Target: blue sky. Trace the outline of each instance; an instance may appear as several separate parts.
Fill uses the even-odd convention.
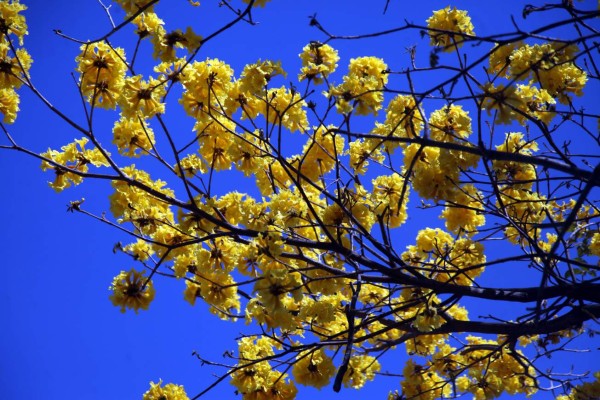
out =
[[[91,181],[79,187],[57,194],[46,184],[52,177],[40,170],[38,161],[17,152],[1,151],[0,156],[0,174],[4,192],[0,199],[0,241],[4,249],[2,273],[5,283],[0,291],[0,314],[4,322],[0,335],[0,386],[6,399],[140,399],[151,381],[161,379],[185,385],[189,395],[195,395],[213,381],[212,374],[222,372],[202,365],[190,354],[194,349],[206,358],[219,361],[224,351],[236,349],[234,338],[247,329],[242,323],[235,324],[221,321],[209,314],[201,304],[192,307],[182,300],[183,283],[167,279],[154,280],[158,295],[147,312],[121,314],[108,300],[108,286],[118,272],[135,266],[131,260],[111,251],[116,242],[129,240],[113,229],[83,216],[66,212],[69,201],[86,197],[86,207],[99,213],[108,209],[109,184]],[[229,63],[238,75],[245,64],[261,59],[280,60],[289,77],[279,84],[294,80],[300,67],[299,51],[311,40],[325,40],[324,36],[308,24],[308,16],[316,13],[319,20],[332,33],[359,34],[401,26],[406,19],[423,25],[432,12],[450,4],[468,10],[478,35],[510,30],[510,13],[519,19],[524,1],[498,2],[463,1],[453,3],[438,1],[410,2],[391,0],[387,14],[382,16],[385,0],[371,2],[306,0],[299,2],[275,0],[265,8],[254,11],[257,26],[239,25],[202,48],[198,59],[219,58]],[[34,60],[31,72],[34,82],[53,104],[77,120],[82,120],[81,105],[70,73],[74,71],[78,46],[53,34],[53,28],[80,39],[93,39],[110,28],[107,18],[97,0],[23,1],[29,8],[26,12],[30,33],[25,43]],[[59,147],[80,136],[46,109],[27,90],[21,90],[22,111],[10,131],[19,144],[39,152]],[[408,65],[407,47],[417,45],[418,56],[427,59],[431,47],[416,32],[373,40],[331,42],[340,54],[339,70],[344,71],[350,58],[367,55],[382,57],[396,70]],[[204,0],[199,8],[186,7],[185,1],[163,1],[156,10],[171,29],[193,25],[200,34],[207,35],[232,18],[232,13],[212,0]],[[399,387],[397,378],[381,377],[359,392],[346,390],[336,397],[328,386],[320,391],[300,387],[299,399],[311,399],[385,397],[388,391]],[[383,365],[384,370],[399,372],[405,356],[403,349],[398,349]],[[224,382],[208,398],[233,398],[234,387]],[[107,117],[98,121],[97,130],[109,133],[116,114],[105,113]],[[114,41],[132,53],[131,32],[123,32]],[[590,356],[576,360],[579,370],[594,369]],[[557,357],[552,361],[567,372],[571,359]],[[407,236],[412,239],[422,220],[407,225]],[[178,129],[188,135],[192,122],[173,122]],[[492,276],[499,285],[512,279],[511,273]],[[224,181],[221,190],[246,185],[242,182]],[[115,4],[111,9],[116,22],[124,17]],[[595,0],[578,3],[591,9],[596,6]],[[167,111],[178,108],[172,99]],[[533,17],[531,23],[535,26],[542,22]],[[242,7],[241,1],[233,0],[235,7]],[[186,13],[177,12],[182,5]]]

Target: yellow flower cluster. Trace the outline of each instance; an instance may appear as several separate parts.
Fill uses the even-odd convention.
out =
[[[259,338],[253,337],[243,337],[238,342],[238,369],[231,374],[231,379],[230,383],[235,386],[238,392],[242,394],[243,400],[253,400],[257,399],[266,400],[292,400],[296,398],[297,390],[293,381],[289,380],[287,374],[273,370],[269,362],[261,359],[274,355],[273,347],[277,344],[276,342],[264,337]]]
[[[370,147],[375,148],[383,147],[391,155],[398,146],[406,147],[406,144],[393,140],[389,140],[389,138],[415,138],[420,136],[424,125],[414,97],[402,95],[398,95],[389,102],[386,111],[386,120],[382,123],[376,122],[371,134],[381,136],[381,139],[369,139]]]
[[[534,165],[513,161],[502,161],[498,160],[493,162],[493,170],[500,184],[513,187],[518,187],[528,189],[532,188],[534,182],[537,178],[537,174]],[[496,150],[504,152],[530,156],[538,149],[538,144],[534,141],[525,141],[523,133],[513,132],[505,134],[505,139],[501,144],[496,146]]]
[[[158,383],[150,382],[150,389],[144,393],[142,400],[189,400],[189,398],[184,390],[183,386],[170,383],[166,384],[162,387],[162,379]]]
[[[165,83],[154,78],[150,77],[148,81],[143,80],[141,74],[136,76],[125,78],[121,93],[118,99],[118,103],[121,108],[122,115],[127,118],[150,118],[157,114],[163,114],[165,111],[165,105],[162,100],[166,93]]]
[[[434,140],[446,142],[460,142],[465,140],[472,133],[471,120],[467,111],[463,110],[462,106],[453,104],[432,112],[428,121],[430,128],[430,137]]]
[[[337,63],[339,60],[338,52],[329,45],[316,42],[312,42],[304,47],[300,56],[302,63],[302,68],[298,77],[299,81],[306,79],[315,83],[318,84],[322,83],[330,74],[334,72],[337,67]]]
[[[16,48],[11,39],[12,36],[17,36],[20,47],[24,44],[24,35],[28,34],[26,21],[24,16],[19,13],[23,12],[27,7],[16,0],[0,2],[0,113],[4,115],[3,122],[8,123],[14,123],[18,113],[20,99],[16,89],[20,88],[27,78],[29,70],[33,61],[26,49],[22,47]]]
[[[109,165],[108,161],[104,155],[98,148],[91,149],[85,149],[85,145],[89,142],[87,138],[82,138],[62,147],[60,151],[50,149],[46,152],[40,155],[50,161],[43,161],[41,166],[42,170],[53,170],[55,173],[55,181],[48,183],[53,189],[59,192],[71,186],[80,184],[83,180],[83,174],[88,172],[90,164],[97,167]]]
[[[421,197],[438,201],[443,200],[453,202],[460,192],[458,184],[460,171],[477,166],[480,157],[464,151],[434,147],[424,147],[416,143],[408,146],[404,149],[404,168],[411,173],[413,187]],[[449,105],[441,109],[434,111],[431,115],[428,122],[432,139],[444,142],[457,143],[468,147],[473,146],[466,140],[472,132],[471,120],[467,112],[463,110],[461,106]]]
[[[77,70],[80,74],[80,89],[82,94],[87,97],[88,102],[96,107],[101,107],[107,109],[114,109],[116,106],[125,82],[125,75],[127,68],[124,49],[119,48],[115,48],[104,42],[97,42],[93,44],[85,44],[81,46],[81,52],[76,58],[76,62],[78,63]]]
[[[0,30],[3,34],[2,41],[9,41],[8,35],[13,35],[17,36],[20,45],[23,45],[24,35],[28,34],[26,21],[24,16],[19,13],[28,8],[19,2],[19,0],[11,0],[9,1],[4,1],[0,3]]]
[[[393,174],[386,176],[382,175],[377,177],[373,181],[372,201],[374,208],[373,212],[388,226],[392,228],[398,227],[406,221],[407,215],[407,206],[409,194],[409,188],[404,179],[398,174]]]
[[[302,155],[296,158],[292,161],[292,165],[297,166],[297,170],[303,177],[309,181],[315,181],[332,170],[335,166],[339,157],[344,153],[344,138],[339,134],[335,134],[335,127],[331,126],[327,127],[319,126],[307,141],[303,148]]]
[[[408,398],[417,398],[421,400],[431,400],[449,397],[452,392],[452,387],[446,383],[446,381],[435,372],[420,365],[415,363],[411,358],[406,363],[403,372],[402,388],[404,396]],[[394,399],[394,395],[390,395],[387,399]]]
[[[465,39],[464,35],[474,35],[474,28],[466,11],[462,10],[457,10],[456,7],[452,8],[448,7],[435,11],[431,17],[427,20],[427,26],[429,30],[430,43],[433,46],[441,47],[445,52],[451,52],[455,50],[455,46],[460,47]]]
[[[581,95],[588,78],[585,72],[575,65],[574,60],[579,50],[576,45],[566,45],[562,43],[553,42],[543,44],[523,45],[514,50],[510,56],[510,76],[520,80],[532,78],[539,82],[542,88],[546,89],[552,97],[557,97],[562,104],[569,104],[570,94]]]
[[[120,5],[127,14],[127,15],[131,15],[139,11],[140,9],[145,7],[145,12],[152,12],[154,5],[148,6],[151,0],[115,0],[116,3]]]
[[[485,93],[483,107],[489,115],[496,112],[495,121],[499,124],[509,124],[515,121],[525,125],[528,120],[541,121],[547,124],[554,118],[555,114],[554,110],[556,102],[555,100],[546,89],[539,89],[530,83],[527,85],[512,85],[508,87],[501,85],[497,87],[489,83],[483,87]]]
[[[143,154],[149,154],[153,147],[155,142],[154,133],[145,120],[137,118],[130,119],[123,117],[114,124],[113,131],[113,142],[117,147],[120,154],[131,157],[138,157]]]
[[[295,381],[299,384],[320,388],[329,384],[330,380],[336,372],[336,368],[333,364],[332,359],[327,355],[323,349],[317,349],[319,350],[302,352],[296,357],[296,361],[293,367],[292,371]]]
[[[513,43],[493,48],[490,55],[488,72],[502,76],[509,79],[524,81],[529,80],[527,84],[505,86],[501,84],[496,86],[489,82],[483,86],[484,98],[483,108],[487,110],[489,116],[495,110],[496,114],[495,123],[508,124],[517,121],[524,125],[528,119],[543,122],[547,124],[553,119],[556,99],[563,104],[570,104],[573,94],[580,96],[588,78],[586,72],[579,68],[574,61],[577,57],[579,50],[577,46],[556,42],[547,43],[530,45],[521,43]]]
[[[557,396],[556,400],[591,400],[595,399],[600,398],[600,372],[595,372],[593,375],[595,380],[591,382],[587,382],[576,386],[566,395],[561,395]]]
[[[447,230],[458,235],[464,234],[470,236],[477,232],[477,228],[485,224],[485,219],[483,206],[484,200],[481,192],[476,189],[473,185],[467,184],[462,187],[456,194],[453,200],[446,203],[445,207],[440,217],[446,220],[445,225]]]
[[[202,45],[202,37],[194,33],[190,26],[184,32],[178,29],[171,32],[167,32],[164,27],[164,22],[154,11],[154,5],[148,6],[149,0],[115,0],[124,10],[129,17],[136,13],[143,7],[144,11],[138,14],[131,22],[137,27],[137,33],[141,40],[149,36],[154,49],[153,56],[164,62],[169,62],[177,60],[176,50],[179,48],[185,48],[190,53],[195,51]]]
[[[266,93],[264,98],[257,100],[259,101],[257,109],[259,113],[263,115],[268,122],[275,124],[280,124],[287,129],[292,132],[300,130],[302,132],[308,129],[308,122],[305,109],[306,103],[297,92],[288,89],[284,86],[276,89],[269,89]]]
[[[410,359],[404,368],[402,386],[404,396],[422,399],[436,399],[450,397],[454,389],[457,394],[468,392],[472,393],[474,399],[483,400],[497,398],[504,392],[512,395],[524,394],[528,397],[536,393],[537,389],[535,385],[535,370],[531,367],[524,367],[521,353],[510,349],[500,340],[485,340],[479,337],[469,336],[467,340],[469,347],[461,352],[445,343],[440,345],[437,351],[425,365],[420,365]],[[390,393],[387,399],[395,399],[400,398],[397,393]],[[579,398],[564,396],[564,400]]]
[[[359,57],[350,61],[348,74],[343,77],[343,83],[330,89],[328,95],[335,97],[337,110],[341,113],[347,114],[355,110],[357,115],[361,115],[376,114],[379,109],[381,109],[383,100],[383,90],[388,81],[388,68],[382,59],[375,57]]]
[[[172,225],[174,218],[169,206],[166,202],[148,193],[148,191],[130,184],[124,181],[116,180],[111,183],[115,191],[110,197],[110,209],[115,218],[119,218],[118,222],[122,223],[127,222],[133,223],[137,230],[141,233],[147,235],[155,234],[160,229],[164,233],[165,229]],[[162,180],[153,181],[147,172],[136,169],[134,165],[122,168],[122,170],[128,177],[137,182],[160,194],[170,197],[174,196],[174,192],[164,187],[167,184]],[[135,208],[130,206],[135,204]]]
[[[453,239],[451,235],[439,229],[425,228],[417,233],[416,245],[407,246],[407,250],[402,254],[402,258],[409,264],[420,268],[423,274],[430,278],[443,282],[451,282],[455,284],[471,286],[475,278],[483,272],[486,259],[483,246],[480,242],[474,241],[468,238]]]
[[[373,141],[367,140],[364,141],[359,139],[349,143],[349,148],[347,153],[350,157],[350,165],[356,174],[363,175],[365,174],[369,165],[369,160],[373,161],[377,163],[381,163],[384,161],[385,157],[380,148],[373,146]]]
[[[138,272],[132,269],[128,272],[122,270],[114,279],[109,289],[112,291],[110,299],[114,306],[121,306],[121,312],[125,312],[126,309],[132,309],[137,313],[139,309],[147,310],[155,295],[155,291],[151,280],[143,276],[145,271]]]
[[[589,249],[590,250],[590,254],[600,257],[600,233],[594,233],[590,242]]]
[[[519,394],[533,395],[537,390],[535,383],[535,370],[531,367],[524,367],[522,359],[523,355],[519,352],[508,348],[497,340],[486,340],[479,337],[468,336],[467,341],[473,350],[462,354],[464,365],[469,365],[468,376],[460,376],[456,381],[457,385],[461,390],[471,392],[476,400],[484,400],[498,397],[504,392],[512,395]]]
[[[380,364],[375,357],[365,355],[357,355],[351,357],[348,366],[348,368],[344,376],[342,381],[345,387],[350,387],[354,389],[359,389],[363,387],[367,381],[371,381],[375,378],[375,374],[381,370]]]
[[[147,31],[152,35],[151,41],[154,47],[154,51],[153,56],[164,62],[169,62],[177,60],[176,49],[179,48],[184,48],[190,53],[192,53],[201,47],[202,37],[194,32],[191,27],[187,27],[185,33],[181,30],[178,29],[171,32],[167,32],[160,23],[155,25],[155,29]]]

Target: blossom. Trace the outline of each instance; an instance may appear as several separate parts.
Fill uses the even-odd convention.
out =
[[[303,385],[309,386],[313,386],[320,389],[322,387],[328,384],[331,378],[335,373],[336,370],[330,357],[326,355],[323,349],[319,349],[312,351],[304,351],[297,356],[292,372],[296,382]]]
[[[302,63],[302,68],[298,78],[301,81],[305,79],[311,80],[316,84],[320,84],[329,75],[334,72],[337,67],[337,63],[339,60],[338,52],[329,45],[316,42],[312,42],[304,47],[300,56]]]
[[[446,142],[452,142],[461,141],[467,138],[472,133],[471,120],[468,114],[468,112],[463,110],[462,106],[452,104],[431,113],[429,120],[431,139]]]
[[[445,207],[440,217],[446,219],[446,229],[456,234],[461,234],[472,235],[477,231],[477,227],[484,225],[485,219],[483,205],[483,198],[481,193],[472,185],[464,185],[457,193],[452,201],[447,202]]]
[[[132,309],[137,313],[139,309],[147,310],[155,295],[155,291],[151,280],[143,277],[145,271],[139,272],[133,269],[128,272],[122,271],[114,279],[109,289],[114,293],[109,297],[114,306],[121,306],[121,312],[125,312],[126,309]]]
[[[435,11],[431,17],[427,20],[427,25],[430,30],[429,34],[431,45],[441,47],[445,51],[449,52],[454,50],[454,45],[460,47],[465,38],[463,34],[474,36],[474,29],[471,20],[466,11],[462,10],[457,10],[456,7],[452,8],[448,7]]]
[[[367,381],[374,380],[376,373],[380,371],[381,367],[376,358],[368,355],[358,355],[350,358],[348,366],[348,369],[344,375],[343,380],[344,386],[359,389],[363,387]]]
[[[108,109],[115,109],[124,84],[124,79],[127,68],[124,49],[118,48],[114,48],[104,42],[97,42],[92,45],[87,44],[81,45],[81,52],[76,58],[76,62],[78,63],[77,70],[80,74],[80,87],[82,93],[92,105]]]
[[[142,80],[142,75],[137,75],[125,79],[122,93],[118,100],[118,103],[122,110],[123,117],[134,118],[140,117],[149,118],[155,115],[164,113],[165,109],[165,105],[162,100],[166,93],[165,83],[151,77],[148,81]]]
[[[191,53],[197,50],[200,46],[202,42],[202,37],[194,33],[191,27],[188,26],[185,33],[178,29],[168,33],[164,29],[161,24],[156,24],[156,30],[152,36],[152,43],[154,47],[153,57],[159,59],[164,62],[171,62],[177,60],[176,51],[177,48],[186,48],[190,54]]]
[[[32,63],[33,62],[28,52],[23,48],[17,49],[15,56],[12,56],[8,53],[11,51],[9,45],[5,42],[0,42],[0,89],[4,89],[19,88],[24,83],[25,77],[28,73]]]
[[[154,131],[148,126],[148,122],[135,117],[130,119],[122,117],[119,121],[115,122],[113,129],[113,143],[118,147],[120,154],[132,157],[138,157],[143,154],[148,154],[152,149],[154,145]]]
[[[388,67],[382,59],[375,57],[361,57],[350,60],[348,75],[344,76],[342,84],[331,88],[328,95],[336,97],[336,105],[338,112],[346,114],[352,111],[356,106],[356,114],[361,115],[376,114],[381,107],[383,100],[383,94],[382,90],[388,81]]]
[[[162,387],[162,379],[158,383],[150,382],[150,389],[144,393],[142,400],[190,400],[186,393],[183,386],[170,383],[166,384]]]
[[[26,21],[24,16],[19,13],[27,9],[27,7],[19,2],[19,0],[13,0],[11,1],[4,1],[0,2],[0,32],[2,33],[13,34],[17,36],[19,40],[19,44],[23,46],[24,35],[28,34]]]
[[[50,149],[46,152],[41,154],[41,156],[47,158],[49,161],[43,161],[41,166],[44,171],[49,169],[55,171],[56,176],[54,182],[49,183],[52,188],[59,192],[71,186],[72,184],[77,185],[83,181],[83,174],[88,172],[90,164],[97,167],[102,166],[108,166],[109,164],[104,153],[97,148],[90,149],[86,149],[85,146],[88,142],[88,138],[81,138],[62,147],[60,151]],[[55,162],[53,165],[50,161]]]
[[[15,90],[11,88],[12,89],[0,89],[0,113],[4,116],[3,121],[4,123],[13,124],[17,116],[17,112],[19,111],[19,105],[20,99],[18,94]]]
[[[374,213],[382,218],[386,225],[391,228],[398,227],[406,221],[407,215],[407,205],[410,191],[408,186],[398,173],[386,176],[382,175],[372,180],[373,188],[371,201],[372,200],[374,207]]]

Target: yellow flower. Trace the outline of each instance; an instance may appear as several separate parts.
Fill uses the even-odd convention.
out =
[[[386,225],[392,228],[398,227],[406,221],[407,215],[407,205],[410,192],[408,185],[403,178],[398,173],[386,176],[382,175],[372,180],[373,188],[371,199],[375,208],[374,213],[382,218]]]
[[[600,233],[594,233],[590,242],[589,249],[591,254],[596,256],[600,256]]]
[[[492,49],[489,58],[489,68],[487,68],[488,73],[492,74],[496,74],[507,77],[509,76],[510,56],[515,49],[521,44],[517,43],[510,43],[501,46],[497,45]]]
[[[431,139],[440,141],[449,142],[463,141],[465,139],[472,133],[471,122],[468,112],[463,110],[462,106],[458,105],[449,105],[441,109],[435,111],[431,113],[429,120]]]
[[[303,149],[303,153],[300,158],[301,162],[299,167],[299,171],[307,180],[314,181],[331,171],[335,166],[343,152],[344,142],[344,138],[335,132],[335,127],[331,126],[326,127],[319,126],[305,144]]]
[[[408,169],[412,167],[412,181],[413,187],[421,197],[428,199],[452,201],[457,193],[457,183],[459,179],[460,169],[476,164],[477,158],[463,158],[461,152],[452,153],[446,149],[442,149],[434,147],[426,147],[421,149],[420,145],[416,144],[411,144],[404,149],[404,168]]]
[[[150,382],[150,389],[144,393],[142,400],[190,400],[186,393],[183,386],[170,383],[166,384],[161,387],[162,383],[162,379],[158,383]]]
[[[109,84],[114,84],[122,81],[127,70],[125,51],[121,48],[114,48],[104,42],[97,42],[91,45],[85,44],[80,47],[81,53],[74,59],[78,63],[77,70],[81,75],[82,84],[92,82],[106,82]]]
[[[493,161],[492,166],[495,174],[500,183],[505,184],[516,184],[521,188],[531,188],[537,177],[536,169],[534,165],[513,161]],[[530,156],[539,149],[536,141],[526,141],[522,133],[511,132],[506,134],[504,142],[496,147],[497,151],[520,154]]]
[[[14,89],[0,89],[0,113],[4,115],[3,122],[9,124],[13,124],[17,116],[17,112],[19,111],[19,104],[20,100],[19,96]]]
[[[519,118],[518,113],[514,110],[520,110],[524,108],[524,100],[516,93],[516,88],[513,84],[507,87],[503,85],[499,85],[496,88],[492,83],[488,83],[483,86],[484,94],[484,100],[482,105],[482,109],[486,109],[488,115],[491,115],[493,110],[497,110],[497,114],[495,116],[494,122],[500,124],[509,124],[514,120]]]
[[[118,101],[121,108],[123,116],[130,118],[136,118],[140,117],[149,118],[155,115],[164,113],[165,109],[165,105],[162,100],[166,93],[165,83],[151,77],[148,81],[142,80],[142,75],[126,78],[123,88],[123,91]]]
[[[330,74],[334,72],[337,67],[337,63],[339,60],[338,52],[329,45],[316,42],[311,42],[310,44],[305,46],[300,56],[302,63],[302,68],[298,78],[301,81],[305,79],[311,80],[316,84],[320,84]]]
[[[136,242],[128,245],[123,248],[123,251],[133,256],[134,260],[145,261],[154,253],[150,245],[145,240],[138,239]]]
[[[431,369],[417,364],[410,358],[406,364],[403,373],[404,378],[402,384],[403,394],[408,398],[417,398],[421,400],[433,400],[448,397],[451,393],[451,385],[448,385],[447,382]]]
[[[414,97],[410,96],[398,95],[389,102],[386,112],[386,118],[383,124],[375,122],[375,127],[370,133],[381,136],[381,139],[369,139],[373,146],[383,146],[387,152],[392,153],[399,146],[406,147],[407,144],[392,140],[387,140],[388,137],[405,138],[413,138],[418,137],[423,129],[424,124],[416,104]]]
[[[136,117],[130,119],[122,117],[119,121],[115,122],[113,129],[113,142],[118,148],[120,154],[132,157],[138,157],[143,154],[148,154],[152,149],[154,145],[154,132],[148,125],[147,121],[141,120]]]
[[[288,90],[285,86],[275,89],[269,89],[266,94],[265,98],[257,99],[259,103],[259,112],[266,118],[268,122],[275,124],[280,124],[284,127],[292,132],[300,130],[304,131],[308,129],[308,121],[305,109],[306,103],[297,92]]]
[[[2,34],[6,29],[7,34],[15,34],[19,39],[19,44],[23,46],[23,41],[24,35],[28,34],[26,21],[24,16],[19,14],[21,12],[28,8],[19,2],[19,0],[5,1],[0,2],[0,25]]]
[[[184,176],[190,178],[195,176],[206,172],[206,167],[205,162],[201,159],[195,154],[191,154],[180,159],[180,164],[183,171]],[[181,172],[178,170],[178,166],[175,165],[179,175],[181,176]]]
[[[473,27],[471,20],[466,11],[456,9],[456,7],[452,8],[448,7],[434,12],[433,16],[427,19],[427,26],[431,31],[429,33],[431,45],[441,47],[444,51],[449,52],[454,50],[454,45],[461,46],[464,39],[463,34],[474,35]]]
[[[326,355],[323,349],[319,349],[315,351],[306,351],[299,354],[296,359],[292,372],[296,382],[303,385],[319,388],[328,385],[336,370],[330,357]]]
[[[78,63],[77,70],[80,74],[80,85],[82,93],[92,105],[108,109],[114,109],[121,93],[127,68],[124,49],[118,48],[113,48],[105,42],[98,42],[91,45],[81,45],[81,52],[76,58],[76,62]]]
[[[484,210],[482,205],[484,202],[482,194],[472,185],[464,185],[457,193],[453,201],[447,203],[440,217],[446,219],[446,229],[456,234],[461,234],[472,235],[477,232],[477,227],[484,225],[485,221]]]
[[[240,85],[239,91],[248,95],[260,94],[264,91],[265,87],[273,77],[280,75],[285,76],[287,75],[281,66],[281,62],[268,60],[263,61],[259,60],[255,63],[246,65],[241,73],[239,81]]]
[[[348,75],[344,76],[342,85],[331,88],[328,95],[336,97],[336,105],[338,112],[346,114],[352,111],[356,106],[356,114],[361,115],[376,114],[381,107],[383,100],[383,94],[382,90],[388,81],[388,68],[382,59],[374,57],[360,57],[350,60]]]
[[[85,145],[89,142],[87,138],[83,138],[61,147],[62,152],[50,149],[46,152],[40,155],[60,164],[60,166],[55,166],[48,162],[43,161],[41,167],[44,171],[50,169],[55,171],[56,175],[56,180],[49,185],[58,192],[59,192],[71,186],[71,184],[78,185],[83,181],[83,176],[73,172],[88,173],[89,165],[100,166],[108,166],[109,164],[104,155],[98,148],[91,149],[85,149]]]
[[[157,35],[165,29],[161,26],[164,25],[164,21],[158,17],[156,13],[148,11],[146,11],[136,17],[132,22],[138,28],[136,33],[142,38],[146,37],[149,35]]]
[[[22,48],[16,49],[16,57],[12,57],[9,53],[11,51],[9,45],[5,42],[0,42],[0,89],[20,88],[33,62],[28,52]]]
[[[152,37],[152,41],[154,48],[153,57],[159,59],[164,62],[169,62],[177,60],[176,51],[177,48],[186,48],[190,54],[191,53],[198,49],[202,42],[202,37],[194,33],[191,27],[187,28],[185,34],[180,29],[167,33],[161,25],[157,25],[156,31]]]
[[[356,174],[365,174],[370,160],[372,160],[379,164],[383,163],[385,157],[380,148],[379,147],[373,148],[373,141],[362,141],[361,139],[350,142],[348,153],[350,157],[350,165]]]
[[[121,306],[121,312],[125,312],[127,308],[133,309],[137,313],[140,308],[146,310],[156,294],[151,280],[143,277],[145,271],[138,272],[132,269],[129,272],[123,271],[113,279],[110,289],[113,292],[110,299],[114,306]]]
[[[375,377],[375,373],[380,371],[381,367],[376,358],[366,355],[358,355],[350,358],[348,369],[344,375],[343,382],[345,387],[351,387],[354,389],[361,389],[367,381],[372,381]]]

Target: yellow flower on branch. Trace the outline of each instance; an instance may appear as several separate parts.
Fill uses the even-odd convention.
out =
[[[326,44],[322,44],[318,42],[312,42],[304,47],[300,56],[302,63],[302,68],[298,77],[299,81],[306,79],[313,81],[316,84],[320,84],[327,78],[329,74],[333,73],[337,67],[337,63],[339,60],[338,52],[330,46]]]
[[[295,379],[296,383],[308,386],[312,386],[320,389],[322,387],[329,384],[330,380],[335,373],[336,369],[330,357],[326,355],[323,349],[319,349],[315,351],[306,351],[298,354],[292,372]]]
[[[19,14],[20,12],[26,10],[26,6],[22,4],[17,0],[7,1],[5,0],[0,3],[0,33],[13,34],[17,36],[19,40],[19,44],[23,46],[24,35],[28,34],[26,21],[24,16]]]
[[[143,396],[142,400],[190,400],[186,393],[183,386],[170,383],[166,384],[162,387],[162,379],[158,383],[150,382],[150,388]]]
[[[123,116],[130,118],[136,118],[138,117],[149,118],[157,114],[161,114],[165,112],[165,105],[162,100],[166,93],[165,83],[151,77],[148,81],[142,80],[142,75],[137,75],[133,77],[126,78],[123,87],[123,91],[117,102],[121,108]]]
[[[113,292],[110,297],[110,299],[113,305],[121,307],[121,312],[124,313],[126,309],[132,309],[137,313],[139,309],[147,310],[155,295],[155,291],[151,280],[143,276],[145,271],[138,272],[132,268],[129,272],[123,271],[115,277],[109,289]]]
[[[455,50],[454,45],[460,47],[465,39],[463,34],[474,36],[474,29],[471,20],[466,11],[456,9],[456,7],[452,8],[449,6],[443,9],[435,11],[431,17],[427,20],[427,25],[429,29],[430,42],[432,46],[442,47],[443,51],[450,52]]]

